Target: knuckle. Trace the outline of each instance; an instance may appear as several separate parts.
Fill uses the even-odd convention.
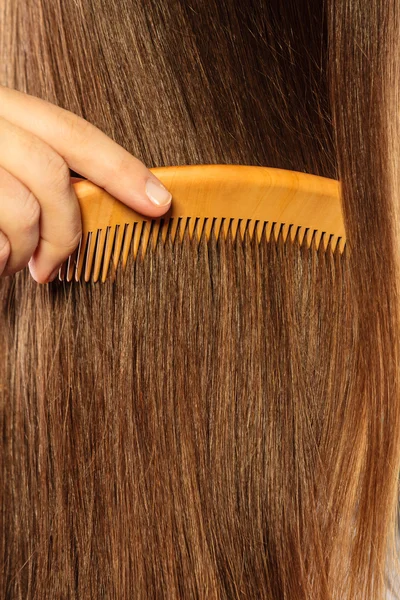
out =
[[[123,153],[116,161],[114,169],[114,174],[119,177],[127,174],[131,174],[133,169],[132,168],[132,156],[127,153]]]
[[[65,110],[61,112],[59,117],[60,121],[60,126],[62,133],[64,139],[70,143],[77,144],[85,143],[90,136],[93,126],[88,121],[69,111]]]
[[[79,223],[66,230],[62,240],[57,246],[59,250],[62,254],[64,258],[67,258],[77,247],[80,241],[82,234],[82,230],[81,223]]]
[[[15,128],[10,131],[10,135],[14,137],[18,144],[24,149],[27,154],[35,155],[41,152],[43,142],[36,137],[35,135],[31,134],[23,129]]]
[[[75,228],[71,231],[70,238],[70,242],[66,245],[69,250],[69,252],[73,252],[77,247],[81,238],[82,234],[82,229],[80,225],[78,226],[80,227]]]
[[[15,189],[19,190],[22,187],[24,187],[22,183],[18,180],[8,171],[4,168],[0,166],[0,191],[1,197],[9,193],[13,194]]]
[[[40,205],[36,198],[30,190],[26,190],[26,192],[22,198],[20,227],[25,233],[29,233],[36,228],[39,222],[40,216]]]
[[[66,192],[64,191],[70,187],[70,173],[68,165],[60,155],[55,152],[49,154],[46,160],[45,172],[51,183],[51,187],[55,193],[60,192]]]

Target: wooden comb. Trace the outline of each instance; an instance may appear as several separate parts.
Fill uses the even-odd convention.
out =
[[[208,240],[211,235],[227,234],[230,227],[233,237],[239,233],[243,237],[246,229],[260,240],[264,227],[267,240],[278,230],[285,241],[290,233],[292,241],[297,236],[299,243],[310,245],[313,239],[317,249],[322,244],[343,251],[346,241],[341,207],[338,181],[313,175],[293,171],[264,167],[228,165],[197,165],[155,168],[151,170],[174,196],[169,212],[158,218],[146,217],[129,208],[90,181],[82,180],[73,184],[80,204],[83,228],[83,234],[78,248],[61,267],[59,274],[61,280],[105,281],[119,267],[124,268],[131,251],[136,259],[140,247],[144,256],[149,243],[155,244],[161,235],[164,243],[168,234],[174,240],[178,230],[181,237],[188,227],[190,237],[197,235],[199,240],[204,231]]]

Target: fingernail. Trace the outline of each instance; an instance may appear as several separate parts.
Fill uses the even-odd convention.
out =
[[[172,200],[172,196],[170,192],[164,187],[162,183],[157,180],[152,179],[148,179],[146,185],[146,193],[149,198],[155,205],[160,206],[165,206],[169,204]]]

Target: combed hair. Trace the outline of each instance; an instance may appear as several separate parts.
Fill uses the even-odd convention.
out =
[[[9,600],[61,598],[171,599],[382,600],[397,572],[396,539],[400,443],[399,362],[399,147],[400,5],[394,0],[271,0],[146,0],[3,0],[0,6],[0,83],[51,101],[86,118],[150,166],[223,163],[265,165],[340,179],[347,241],[344,251],[284,241],[278,225],[271,239],[237,235],[166,239],[118,272],[115,282],[36,284],[26,271],[0,281],[0,432],[0,597]]]

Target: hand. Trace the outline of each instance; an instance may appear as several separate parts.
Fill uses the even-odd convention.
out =
[[[154,218],[163,215],[170,207],[171,195],[146,166],[93,125],[72,113],[38,98],[4,87],[0,87],[0,275],[10,275],[29,265],[30,273],[37,282],[44,283],[55,278],[60,266],[78,245],[82,232],[79,204],[73,189],[69,168],[85,177],[140,213]]]

